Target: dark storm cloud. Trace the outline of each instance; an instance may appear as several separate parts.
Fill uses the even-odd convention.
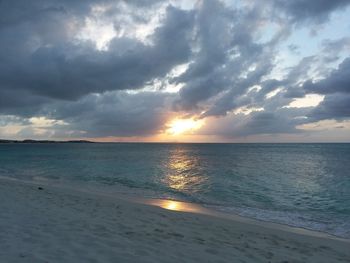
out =
[[[20,116],[29,117],[33,115],[40,110],[42,105],[51,101],[50,99],[45,98],[38,96],[32,96],[29,92],[25,91],[18,92],[17,90],[0,90],[0,114],[10,115],[11,114]]]
[[[256,134],[263,134],[286,133],[291,133],[296,132],[295,123],[283,117],[283,115],[272,112],[258,112],[250,114],[244,126],[240,127],[235,131],[234,130],[233,135],[246,136]]]
[[[4,115],[15,115],[24,117],[39,116],[63,120],[71,125],[55,125],[50,128],[46,128],[48,136],[130,136],[150,134],[161,128],[165,121],[164,101],[166,96],[162,94],[143,94],[129,95],[125,94],[89,95],[90,92],[99,93],[109,90],[136,89],[142,88],[144,83],[167,74],[172,67],[187,60],[190,52],[190,37],[193,21],[191,12],[183,11],[170,6],[166,10],[162,23],[152,36],[152,45],[146,45],[137,39],[125,38],[112,39],[108,51],[97,51],[92,43],[87,42],[77,44],[71,41],[73,37],[70,27],[77,25],[83,27],[85,17],[90,15],[91,5],[102,2],[96,1],[1,1],[0,35],[1,39],[0,57],[2,61],[0,65],[0,112]],[[29,127],[20,132],[17,136],[33,137],[34,129]],[[127,2],[139,8],[146,8],[157,1],[143,1],[142,4]],[[29,122],[16,118],[16,122]],[[10,123],[9,119],[1,118],[5,122]],[[114,14],[119,10],[111,10]]]
[[[350,58],[341,63],[338,69],[329,72],[328,63],[336,63],[340,58],[340,52],[349,49],[349,38],[324,41],[322,53],[302,58],[296,66],[285,68],[283,77],[278,78],[272,74],[277,65],[278,50],[287,38],[296,27],[326,22],[332,12],[347,7],[350,1],[302,0],[255,1],[232,7],[221,1],[211,0],[198,1],[193,10],[187,11],[158,0],[127,1],[115,0],[89,0],[83,1],[65,0],[9,1],[0,1],[0,115],[14,115],[1,120],[0,126],[12,122],[29,123],[28,118],[35,116],[43,116],[49,119],[62,120],[67,124],[55,123],[51,128],[47,128],[47,136],[64,137],[138,136],[155,134],[164,128],[164,124],[172,113],[195,115],[201,118],[227,116],[213,133],[229,137],[260,134],[297,133],[296,125],[318,120],[349,117],[349,112]],[[97,50],[94,41],[78,39],[77,35],[87,23],[86,18],[107,20],[118,31],[128,30],[129,25],[145,25],[154,17],[159,15],[158,25],[145,41],[128,34],[112,38],[106,50]],[[309,93],[326,94],[325,100],[317,107],[300,109],[284,108],[294,99],[302,97]],[[183,85],[178,93],[170,94],[164,92],[165,88],[161,86],[158,91],[146,92],[139,90],[158,81]],[[186,63],[190,66],[182,74],[168,77],[173,67]],[[289,54],[298,55],[304,50],[302,46],[289,45]],[[312,69],[326,78],[316,81],[310,79],[309,73]],[[232,113],[241,108],[257,110],[247,115]],[[20,135],[29,137],[37,128],[30,127],[23,130]],[[270,25],[268,34],[261,36],[262,25]],[[103,7],[96,16],[93,11],[96,6]],[[157,14],[161,6],[164,13]],[[276,23],[279,30],[274,32]],[[268,95],[276,90],[276,95]]]
[[[329,76],[322,80],[315,82],[310,81],[306,82],[303,86],[307,93],[325,94],[325,99],[309,114],[310,120],[337,119],[342,119],[350,117],[350,58],[347,58],[340,64],[338,68],[332,71]]]
[[[200,51],[196,53],[187,71],[174,81],[186,84],[179,93],[180,98],[176,103],[176,109],[182,109],[187,110],[195,108],[200,108],[200,104],[211,105],[201,117],[225,115],[232,110],[245,105],[253,107],[266,104],[266,94],[278,88],[284,88],[284,97],[280,98],[280,107],[287,104],[294,98],[302,98],[306,92],[298,86],[300,79],[307,79],[309,71],[319,58],[315,56],[304,57],[297,66],[290,68],[286,78],[282,80],[264,79],[276,65],[274,60],[276,52],[275,48],[289,33],[293,24],[287,25],[270,40],[264,43],[258,42],[255,36],[260,24],[266,22],[266,15],[259,5],[247,10],[239,12],[237,10],[228,8],[220,3],[212,1],[204,1],[198,14],[197,19],[198,32],[197,41]],[[316,3],[316,1],[299,1],[293,2],[279,1],[273,5],[292,15],[295,20],[316,19],[320,21],[326,17],[333,11],[347,3],[339,1],[333,4],[327,4],[326,2]],[[258,92],[248,92],[253,85],[259,85],[262,89]]]
[[[269,110],[252,112],[251,114],[246,115],[242,114],[230,115],[225,118],[217,119],[217,125],[211,125],[202,130],[203,134],[213,134],[220,135],[228,139],[232,138],[243,137],[262,134],[294,134],[302,132],[295,126],[305,123],[305,118],[299,118],[303,116],[311,110],[307,108],[282,108],[280,109],[271,111]]]
[[[254,90],[249,92],[249,88],[257,84],[261,81],[261,78],[271,70],[271,65],[269,60],[264,61],[261,58],[261,62],[257,68],[253,71],[247,74],[247,77],[242,79],[237,79],[232,83],[230,85],[228,90],[220,95],[213,105],[202,115],[203,117],[212,116],[219,116],[225,115],[230,111],[239,107],[247,105],[254,107],[255,100],[259,100],[259,96]],[[264,100],[264,95],[261,91],[260,100]],[[264,90],[265,94],[269,91]]]
[[[71,102],[59,103],[56,105],[51,105],[44,110],[45,115],[51,118],[64,120],[72,124],[61,131],[61,133],[68,132],[78,135],[80,130],[85,132],[79,136],[90,137],[117,136],[133,136],[150,135],[156,133],[161,129],[164,128],[164,124],[168,118],[166,109],[167,105],[167,101],[171,95],[164,93],[157,93],[143,92],[136,94],[130,94],[123,92],[108,92],[103,95],[92,94],[87,96],[76,102]]]
[[[305,90],[298,86],[299,82],[301,78],[306,78],[308,71],[315,61],[315,57],[312,56],[303,58],[296,66],[288,69],[289,71],[285,78],[280,80],[269,78],[265,80],[262,80],[264,76],[268,75],[272,69],[273,53],[272,51],[260,54],[258,59],[253,63],[258,62],[257,67],[243,78],[238,78],[233,82],[227,91],[219,96],[218,100],[203,114],[204,117],[209,116],[213,116],[225,115],[232,110],[244,106],[251,108],[264,108],[269,111],[277,110],[282,107],[288,105],[294,98],[300,98],[305,96]],[[276,95],[269,98],[268,94],[280,88],[280,92]],[[254,85],[258,85],[259,89],[251,89]]]
[[[331,94],[326,96],[324,100],[314,109],[313,109],[309,115],[310,120],[312,121],[316,121],[328,119],[333,119],[342,120],[350,117],[350,94],[346,93],[348,94],[334,93],[336,94]]]
[[[216,1],[204,1],[196,17],[197,32],[196,39],[200,49],[193,59],[194,60],[190,65],[188,70],[174,81],[181,83],[186,83],[185,87],[181,89],[180,94],[181,99],[178,103],[181,108],[188,109],[195,107],[197,102],[207,99],[221,91],[230,81],[225,77],[220,67],[225,64],[227,57],[225,53],[231,44],[230,43],[232,34],[230,22],[227,17],[230,13],[226,13],[223,5]]]
[[[51,15],[60,14],[68,15],[66,17],[67,19],[69,15],[78,15],[78,17],[89,14],[92,6],[97,5],[103,6],[104,5],[112,5],[113,12],[119,9],[121,4],[130,5],[137,8],[148,8],[157,3],[163,2],[160,0],[86,0],[82,1],[78,0],[37,0],[33,1],[21,0],[2,0],[0,3],[0,27],[6,27],[12,25],[18,25],[24,22],[26,23],[30,22],[39,27],[45,27],[44,23],[40,25],[38,23],[44,18],[49,19],[45,22],[51,23],[50,19],[55,19]],[[65,23],[61,19],[56,22]]]
[[[337,92],[350,93],[350,58],[347,58],[340,64],[338,69],[334,70],[328,77],[320,81],[315,82],[311,81],[307,81],[303,86],[303,87],[307,92],[312,93],[312,92],[320,94],[326,94],[333,93]]]
[[[165,101],[169,95],[161,93],[147,93],[131,94],[114,92],[102,94],[109,90],[142,89],[145,83],[164,76],[176,65],[187,61],[190,54],[190,39],[193,28],[193,11],[184,11],[171,6],[167,7],[160,24],[150,38],[152,43],[147,45],[139,40],[126,37],[112,39],[107,51],[96,50],[94,43],[87,41],[77,43],[73,41],[76,28],[84,26],[86,16],[90,16],[92,4],[111,3],[115,4],[122,1],[39,1],[1,1],[0,36],[2,40],[0,48],[0,111],[2,115],[21,116],[25,119],[14,117],[16,122],[30,124],[27,118],[34,116],[43,116],[47,118],[64,120],[68,125],[57,125],[45,128],[45,135],[52,137],[132,136],[153,134],[163,127],[167,117]],[[136,13],[142,8],[147,8],[158,1],[128,2],[124,1],[124,5],[131,5],[139,10],[128,10]],[[35,128],[29,127],[21,130],[18,136],[35,137]],[[114,16],[120,11],[114,4],[107,15]],[[2,117],[2,122],[11,123],[8,118]]]
[[[54,41],[45,43],[31,52],[30,47],[30,42],[35,40],[32,35],[27,29],[19,30],[6,28],[0,33],[6,47],[1,49],[1,56],[3,62],[0,72],[0,82],[1,90],[14,89],[21,91],[25,90],[32,94],[53,98],[69,100],[75,100],[84,95],[94,92],[103,92],[109,90],[138,89],[146,82],[154,78],[163,76],[176,65],[187,61],[190,52],[189,39],[193,21],[191,13],[168,6],[162,27],[157,28],[152,38],[153,45],[145,45],[140,41],[128,38],[116,38],[111,41],[108,51],[98,51],[89,43],[77,45],[71,42]],[[56,32],[57,24],[45,29],[44,36],[50,35],[52,31]],[[65,11],[58,15],[63,17],[58,18],[53,14],[48,23],[65,18]],[[10,45],[14,38],[16,39],[16,45]],[[29,19],[24,22],[31,24],[33,20]]]
[[[235,106],[235,102],[232,102],[233,105],[224,105],[228,99],[232,101],[243,93],[250,87],[258,82],[265,74],[269,73],[272,67],[272,58],[271,53],[265,50],[265,46],[254,41],[254,35],[262,18],[258,8],[252,8],[244,12],[228,8],[222,3],[215,1],[203,1],[196,18],[197,34],[195,41],[199,48],[198,52],[194,54],[193,61],[186,72],[173,81],[186,84],[180,91],[180,98],[176,103],[175,108],[180,109],[190,109],[198,107],[198,104],[214,97],[220,94],[224,97],[217,103],[204,116],[217,115],[224,115],[226,111],[231,109]],[[239,75],[246,74],[245,78]],[[255,67],[251,71],[250,67]]]

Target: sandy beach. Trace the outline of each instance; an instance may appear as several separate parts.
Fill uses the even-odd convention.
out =
[[[248,219],[223,218],[215,215],[202,214],[192,210],[187,212],[173,211],[152,205],[129,201],[124,199],[44,185],[31,184],[13,180],[0,179],[0,262],[326,262],[350,262],[350,241],[333,238],[320,234],[311,235],[303,231],[290,231],[285,227],[276,227],[272,224],[258,223]]]

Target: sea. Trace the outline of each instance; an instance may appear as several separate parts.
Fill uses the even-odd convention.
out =
[[[127,194],[150,198],[162,198],[195,203],[221,211],[270,222],[274,222],[328,233],[339,237],[350,238],[350,144],[310,144],[252,144],[229,144],[129,143],[46,143],[44,144],[0,144],[0,176],[27,181],[38,181],[53,184],[69,186],[75,188],[107,192],[111,194]]]

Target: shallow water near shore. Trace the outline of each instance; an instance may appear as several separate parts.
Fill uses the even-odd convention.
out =
[[[21,180],[45,181],[54,184],[61,184],[78,188],[88,188],[111,193],[123,192],[144,197],[163,198],[196,203],[221,211],[266,221],[280,223],[329,233],[341,237],[350,238],[350,144],[133,144],[123,143],[121,144],[32,144],[0,145],[0,175]]]

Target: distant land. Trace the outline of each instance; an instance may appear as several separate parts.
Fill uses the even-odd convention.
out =
[[[92,141],[82,140],[74,140],[64,141],[46,140],[34,140],[30,139],[22,140],[10,140],[0,139],[0,144],[3,143],[36,143],[40,144],[49,143],[93,143]]]

